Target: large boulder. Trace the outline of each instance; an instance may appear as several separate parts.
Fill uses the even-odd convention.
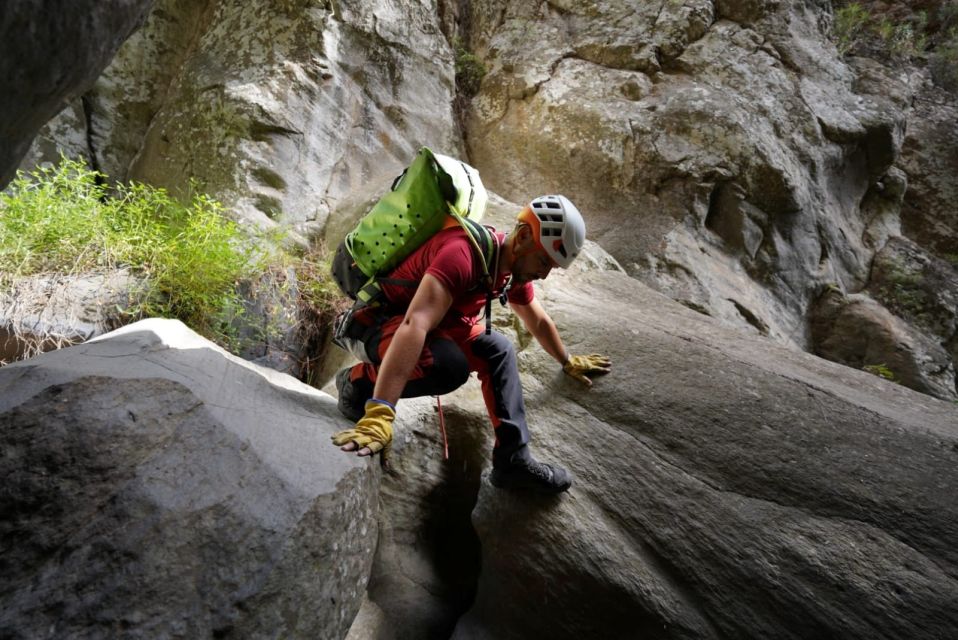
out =
[[[552,499],[500,492],[483,479],[473,520],[482,546],[482,569],[474,608],[459,622],[454,638],[601,637],[692,638],[945,638],[958,628],[958,508],[951,491],[958,481],[958,407],[855,370],[729,330],[664,298],[618,272],[597,271],[551,278],[539,292],[573,352],[603,352],[613,355],[614,371],[587,390],[562,374],[541,348],[524,349],[520,358],[537,456],[568,465],[577,478],[569,494]]]
[[[824,358],[886,377],[915,390],[946,400],[956,400],[955,371],[950,355],[939,343],[923,334],[866,294],[845,295],[836,288],[827,289],[809,312],[814,353]]]
[[[7,0],[0,17],[0,77],[4,78],[4,98],[0,100],[0,189],[6,185],[40,128],[71,101],[89,88],[107,65],[120,46],[140,24],[153,4],[153,0]]]
[[[232,357],[175,321],[147,320],[86,343],[0,369],[0,472],[5,479],[0,494],[3,590],[0,599],[0,637],[13,638],[302,637],[343,638],[361,603],[377,535],[378,464],[343,454],[329,444],[329,434],[346,426],[331,397],[285,376]]]

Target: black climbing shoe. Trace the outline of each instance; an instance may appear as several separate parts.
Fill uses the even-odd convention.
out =
[[[358,422],[365,414],[365,404],[372,396],[371,388],[368,394],[364,394],[359,387],[368,385],[355,384],[349,380],[351,368],[347,367],[339,371],[334,379],[338,394],[338,408],[343,415],[352,422]]]
[[[536,461],[528,451],[527,447],[523,447],[511,456],[510,461],[494,465],[490,478],[491,483],[498,488],[509,489],[529,490],[549,494],[556,494],[567,491],[571,487],[572,477],[570,473],[561,467]]]

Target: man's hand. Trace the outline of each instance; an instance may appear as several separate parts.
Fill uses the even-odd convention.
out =
[[[339,432],[331,436],[332,441],[344,451],[357,451],[358,456],[367,456],[382,451],[383,465],[387,463],[392,441],[392,424],[396,416],[394,409],[387,405],[370,399],[365,405],[365,415],[359,420],[354,428]]]
[[[592,386],[591,376],[608,374],[611,370],[611,362],[608,357],[597,354],[581,355],[570,356],[568,360],[563,366],[563,371],[570,376],[578,380],[587,386]]]

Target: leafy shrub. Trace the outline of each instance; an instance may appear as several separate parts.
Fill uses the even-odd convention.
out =
[[[482,80],[487,71],[483,63],[478,56],[468,50],[461,40],[457,39],[453,41],[455,57],[455,79],[459,91],[467,97],[475,96],[479,91]]]
[[[64,158],[56,168],[40,168],[29,175],[19,174],[6,192],[0,195],[0,287],[7,289],[15,277],[46,274],[80,274],[126,267],[145,284],[124,312],[131,319],[148,316],[177,317],[200,333],[229,347],[233,317],[241,313],[242,303],[236,289],[237,283],[263,269],[262,261],[253,254],[251,239],[224,215],[221,205],[207,196],[196,193],[187,204],[171,198],[166,191],[143,184],[120,185],[114,193],[108,193],[102,175],[87,169],[84,164]]]
[[[914,56],[923,52],[927,45],[927,37],[925,33],[928,21],[926,12],[920,11],[913,15],[912,21],[897,24],[887,19],[883,19],[876,25],[875,29],[886,51],[897,56]]]
[[[891,381],[897,381],[893,371],[888,368],[883,362],[882,364],[864,365],[863,370],[884,379]]]
[[[833,34],[840,55],[844,56],[855,47],[866,33],[866,29],[872,15],[859,3],[854,2],[839,8],[835,12],[833,27]]]

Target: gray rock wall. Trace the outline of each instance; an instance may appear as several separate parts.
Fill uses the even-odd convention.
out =
[[[611,2],[477,0],[473,2],[280,3],[248,7],[225,0],[162,0],[88,94],[47,128],[27,163],[53,159],[57,145],[84,156],[115,179],[137,178],[184,192],[192,179],[228,205],[236,216],[256,225],[282,224],[335,243],[348,225],[329,218],[383,188],[420,144],[467,154],[491,188],[518,203],[538,193],[563,191],[583,207],[591,234],[634,276],[687,306],[740,329],[813,351],[808,315],[815,302],[829,286],[853,295],[871,287],[871,261],[890,238],[905,235],[955,265],[953,173],[957,135],[954,97],[931,85],[927,72],[907,63],[839,55],[831,42],[832,7],[826,2],[753,3],[699,0],[657,5]],[[476,96],[457,94],[453,72],[473,52],[487,70]],[[950,352],[950,342],[925,334]]]
[[[754,4],[699,1],[658,4],[563,2],[524,3],[494,0],[473,3],[472,43],[490,69],[468,113],[466,134],[470,155],[494,190],[516,202],[542,191],[571,192],[589,214],[590,234],[634,275],[677,300],[741,328],[805,347],[804,311],[826,281],[838,281],[852,290],[866,283],[870,254],[862,240],[865,223],[857,208],[871,185],[888,171],[900,147],[911,88],[898,77],[882,76],[881,83],[859,81],[866,73],[845,65],[828,42],[825,7],[809,3]]]
[[[374,181],[385,183],[407,163],[421,144],[456,154],[460,143],[452,110],[454,91],[452,51],[441,31],[436,5],[390,0],[374,2],[306,2],[250,4],[225,0],[191,2],[160,0],[144,27],[125,45],[85,98],[90,122],[91,156],[96,166],[116,180],[136,179],[184,193],[193,180],[229,206],[237,217],[261,226],[279,222],[311,234],[322,230],[331,209],[347,196]]]
[[[68,104],[91,86],[123,42],[143,20],[153,4],[153,0],[112,0],[108,2],[48,0],[8,0],[0,17],[0,40],[3,44],[0,59],[0,77],[4,78],[4,97],[0,101],[0,188],[6,186],[40,128]]]

